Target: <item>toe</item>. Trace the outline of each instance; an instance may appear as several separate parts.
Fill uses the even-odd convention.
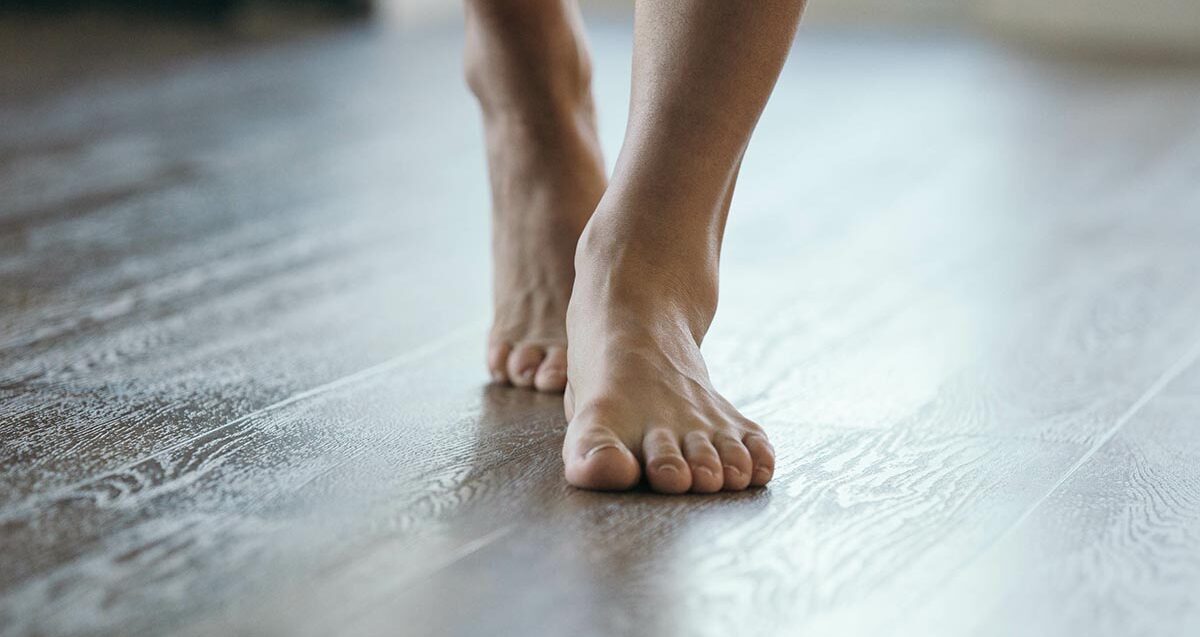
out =
[[[763,486],[770,481],[773,475],[775,464],[775,453],[773,447],[764,435],[760,433],[750,433],[743,437],[743,443],[749,452],[752,460],[752,471],[750,485],[755,486]]]
[[[534,385],[539,391],[548,392],[560,392],[564,390],[566,383],[566,348],[558,346],[551,346],[546,351],[545,357],[538,368],[534,378]]]
[[[693,480],[691,490],[698,493],[713,493],[721,490],[724,482],[722,464],[718,453],[707,435],[700,431],[693,431],[685,435],[683,449],[684,455],[690,468]]]
[[[750,484],[752,465],[750,453],[740,440],[725,434],[718,434],[714,439],[714,445],[719,455],[723,468],[724,479],[723,488],[728,491],[744,490]]]
[[[604,426],[586,422],[576,419],[569,423],[563,450],[566,479],[571,485],[585,489],[613,491],[630,489],[637,484],[640,478],[640,467],[634,455],[612,430]]]
[[[690,468],[685,460],[674,432],[666,429],[653,429],[645,435],[643,442],[643,453],[645,461],[647,480],[652,489],[659,492],[674,494],[683,493],[691,489],[692,479]]]
[[[519,387],[532,387],[534,382],[534,376],[545,355],[545,351],[541,346],[521,344],[514,347],[507,360],[506,368],[510,382]]]
[[[493,342],[489,344],[487,355],[487,366],[493,382],[502,383],[508,382],[508,375],[506,369],[507,360],[511,352],[511,345],[506,342]]]

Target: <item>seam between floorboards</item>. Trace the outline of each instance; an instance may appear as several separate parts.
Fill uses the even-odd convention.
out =
[[[1109,443],[1124,426],[1169,384],[1177,378],[1200,358],[1200,338],[1193,343],[1191,347],[1161,374],[1147,389],[1083,455],[1064,472],[1051,488],[1030,506],[981,553],[985,552],[1002,541],[1032,516],[1035,511],[1051,497],[1084,465],[1102,448]]]
[[[387,372],[430,355],[481,329],[484,323],[474,322],[460,326],[435,340],[374,365],[300,392],[214,427],[205,430],[179,442],[157,450],[117,467],[104,470],[85,478],[42,494],[35,494],[19,504],[0,510],[0,522],[35,508],[42,502],[90,483],[102,476],[130,469],[139,464],[160,455],[179,449],[219,430],[259,418],[268,413]]]
[[[951,582],[967,571],[994,548],[1011,536],[1047,501],[1105,446],[1110,442],[1125,425],[1166,387],[1200,359],[1200,339],[1196,339],[1187,351],[1172,363],[1106,431],[1065,471],[1053,485],[1006,528],[961,567],[940,580],[936,587],[931,587],[930,591],[943,590],[947,583]],[[911,618],[921,609],[928,607],[933,595],[925,595],[926,603],[904,615]]]
[[[464,542],[430,565],[407,575],[393,588],[358,604],[354,608],[347,611],[350,617],[345,625],[350,628],[359,628],[372,621],[379,621],[378,610],[382,604],[399,600],[402,594],[417,583],[445,570],[487,548],[509,535],[515,529],[515,525],[510,524],[498,528],[470,541]],[[367,615],[375,610],[375,616]]]

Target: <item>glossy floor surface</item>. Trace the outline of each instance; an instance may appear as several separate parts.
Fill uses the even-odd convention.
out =
[[[401,33],[358,25],[267,41],[140,29],[88,49],[47,29],[6,27],[0,136],[0,633],[7,635],[1200,635],[1200,66],[1054,57],[965,37],[803,32],[747,155],[724,250],[721,309],[705,350],[717,387],[769,430],[781,456],[770,488],[720,497],[585,493],[565,486],[558,456],[564,428],[560,398],[486,385],[482,346],[488,318],[488,199],[477,113],[460,79],[459,32]],[[610,161],[619,143],[628,90],[629,27],[599,21],[593,30],[603,134]]]

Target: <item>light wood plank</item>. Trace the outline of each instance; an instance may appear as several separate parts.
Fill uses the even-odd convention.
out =
[[[984,552],[962,565],[938,594],[923,603],[911,626],[911,634],[1054,635],[1086,633],[1093,635],[1188,635],[1200,631],[1200,556],[1200,440],[1195,431],[1200,408],[1200,365],[1195,364],[1200,346],[1180,362],[1193,362],[1180,376],[1167,380],[1164,387],[1070,474],[1033,509]]]

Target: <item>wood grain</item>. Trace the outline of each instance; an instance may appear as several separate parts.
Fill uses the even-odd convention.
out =
[[[1164,383],[1141,409],[1113,427],[1112,436],[1060,478],[1059,484],[991,546],[955,571],[947,586],[923,603],[911,627],[913,634],[1005,634],[1052,635],[1084,632],[1096,635],[1192,634],[1200,629],[1200,605],[1195,594],[1200,588],[1200,451],[1197,447],[1196,423],[1200,385],[1200,347],[1186,353],[1187,369]]]
[[[1200,336],[1200,186],[1200,70],[1186,67],[1129,66],[1057,59],[955,37],[803,33],[747,157],[724,251],[722,306],[704,349],[718,387],[771,432],[781,458],[769,489],[714,497],[594,494],[567,489],[560,476],[561,400],[484,385],[481,347],[487,319],[487,196],[476,113],[458,77],[458,32],[401,35],[354,25],[281,40],[230,43],[208,34],[155,55],[151,47],[79,67],[104,71],[82,84],[27,80],[1,108],[0,242],[0,634],[585,634],[1189,634],[1196,626],[1197,403]],[[603,140],[615,150],[627,97],[628,25],[600,22],[593,33]],[[39,58],[19,58],[31,74]]]

